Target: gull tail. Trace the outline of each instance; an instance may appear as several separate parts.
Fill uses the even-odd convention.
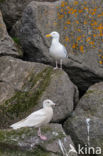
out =
[[[26,126],[24,120],[22,120],[16,123],[11,125],[10,127],[14,129],[18,129],[22,127],[25,127]]]

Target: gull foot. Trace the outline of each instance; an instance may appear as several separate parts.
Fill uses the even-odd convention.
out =
[[[41,134],[40,139],[45,141],[46,139],[47,141],[47,137],[42,135]]]

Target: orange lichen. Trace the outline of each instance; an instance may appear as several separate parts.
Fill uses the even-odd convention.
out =
[[[103,34],[101,31],[99,35],[100,36],[101,36],[102,38]]]
[[[80,35],[78,38],[77,36],[77,41],[80,41],[82,37]]]
[[[65,40],[66,42],[70,41],[69,37],[67,36],[66,35]]]
[[[81,32],[81,29],[77,29],[78,32]]]
[[[60,15],[59,13],[58,18],[59,19],[61,19],[65,16],[62,14]]]
[[[75,14],[77,11],[75,8],[72,12],[72,14]]]
[[[82,44],[80,47],[80,51],[83,52],[84,52],[84,46]]]
[[[88,11],[89,10],[88,7],[83,7],[85,8],[83,9]]]
[[[67,13],[65,10],[64,14],[66,15]]]
[[[86,19],[84,22],[85,26],[87,23]]]
[[[65,2],[61,2],[61,7],[64,7],[65,6]]]
[[[70,6],[65,7],[69,10],[70,8]]]
[[[67,1],[66,3],[65,1],[65,6],[68,5]]]
[[[87,3],[85,0],[84,4],[88,4]]]
[[[83,12],[82,8],[80,11],[79,9],[79,13],[82,13]]]
[[[79,21],[76,21],[77,24],[79,24]]]
[[[96,34],[93,34],[94,39],[96,36]]]
[[[97,30],[101,31],[102,29],[103,31],[103,25],[101,23],[98,28],[97,26]]]
[[[86,40],[87,42],[91,40],[91,37],[88,37]]]
[[[67,20],[66,24],[69,24],[67,25],[71,24],[70,20]]]
[[[77,45],[77,43],[73,43],[72,48],[75,49],[76,49]]]
[[[72,13],[70,12],[72,11],[68,11],[68,14]]]
[[[98,14],[98,17],[102,17],[103,16],[103,12],[100,14]]]
[[[92,11],[91,15],[95,15],[97,13],[93,12]]]
[[[90,41],[89,44],[94,45],[94,41]]]
[[[56,27],[57,23],[56,22],[53,23]]]
[[[78,5],[80,3],[78,1],[74,1],[74,5]]]
[[[59,11],[63,13],[64,10],[62,9]]]
[[[97,51],[102,52],[102,50],[100,49]]]
[[[91,22],[91,26],[93,26],[97,25],[97,22],[95,20],[92,24]]]
[[[64,29],[66,30],[67,28],[65,25]]]
[[[98,62],[101,64],[103,64],[103,62],[101,61]]]

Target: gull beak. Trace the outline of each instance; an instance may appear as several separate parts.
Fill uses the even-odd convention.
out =
[[[49,38],[47,37],[52,37],[51,34],[47,34],[46,37]]]

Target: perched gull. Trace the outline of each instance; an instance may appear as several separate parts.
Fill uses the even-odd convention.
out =
[[[38,136],[43,140],[47,140],[47,138],[41,134],[41,130],[40,127],[50,122],[53,116],[53,111],[52,106],[56,104],[52,101],[48,99],[46,100],[44,100],[43,103],[43,108],[37,111],[32,113],[26,118],[10,126],[11,127],[14,129],[18,129],[24,127],[36,127],[40,128],[38,130]]]
[[[51,32],[51,33],[46,35],[46,37],[52,37],[52,41],[49,51],[50,55],[56,60],[56,65],[55,69],[59,68],[58,67],[58,60],[60,60],[60,67],[62,70],[62,59],[67,57],[67,53],[66,49],[59,41],[60,36],[58,32]]]

